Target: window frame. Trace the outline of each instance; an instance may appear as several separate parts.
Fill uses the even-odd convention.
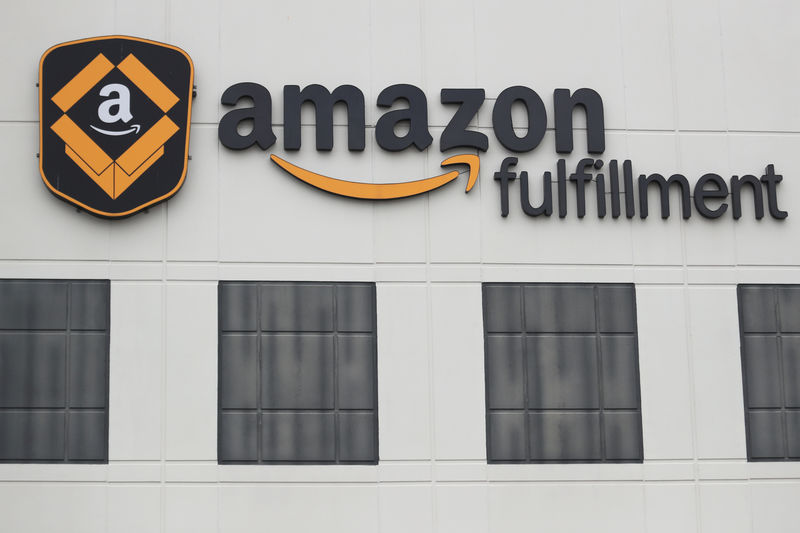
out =
[[[111,329],[111,279],[82,278],[0,278],[0,283],[14,282],[27,283],[46,283],[65,284],[67,288],[67,304],[66,326],[63,330],[0,328],[0,331],[35,331],[61,332],[65,338],[65,395],[63,408],[43,408],[55,411],[59,410],[65,414],[64,459],[9,459],[0,457],[0,464],[26,464],[71,465],[81,464],[94,465],[109,464],[110,391],[110,378],[111,362],[110,351]],[[81,410],[81,407],[70,407],[70,389],[69,384],[71,375],[69,366],[71,353],[70,340],[73,331],[70,325],[72,288],[74,283],[87,283],[102,284],[105,288],[107,299],[104,307],[105,313],[104,318],[106,326],[104,330],[88,329],[74,331],[104,332],[105,358],[105,372],[103,385],[105,390],[103,411],[105,420],[102,439],[103,447],[102,459],[69,459],[69,442],[68,438],[69,420],[69,414],[71,410]],[[27,412],[40,408],[21,407],[17,408],[2,408],[2,410],[12,409]],[[94,410],[101,410],[98,408],[90,408]]]
[[[787,407],[786,403],[783,346],[781,340],[783,333],[780,324],[780,298],[777,291],[782,288],[793,288],[800,289],[800,284],[780,283],[739,283],[736,288],[740,347],[739,352],[742,376],[743,406],[743,412],[745,428],[747,462],[762,463],[774,462],[778,463],[791,462],[800,462],[800,456],[796,457],[789,456],[790,443],[787,431],[786,412],[791,411],[800,412],[800,408]],[[749,404],[750,396],[748,388],[747,366],[745,352],[745,340],[747,335],[771,336],[780,343],[778,351],[779,367],[779,385],[781,392],[781,407],[751,408]],[[784,450],[784,457],[754,457],[751,433],[750,413],[751,409],[761,409],[781,413],[782,417],[783,446]],[[772,302],[775,308],[776,332],[745,332],[743,291],[750,288],[768,288],[772,294]],[[793,335],[800,336],[800,332]]]
[[[642,407],[641,374],[640,370],[638,316],[635,283],[579,282],[550,282],[504,281],[502,282],[481,282],[483,330],[485,405],[486,456],[488,464],[639,464],[644,463]],[[634,320],[631,335],[634,340],[634,369],[637,380],[636,387],[638,405],[636,409],[626,409],[625,412],[635,412],[638,416],[638,458],[630,459],[609,459],[605,457],[605,447],[602,442],[606,438],[603,432],[602,418],[606,409],[603,404],[604,399],[598,391],[598,409],[601,420],[600,433],[601,449],[604,456],[599,459],[535,459],[530,457],[530,428],[528,418],[527,392],[523,392],[525,400],[522,410],[526,419],[525,424],[526,431],[525,442],[528,459],[492,459],[491,412],[499,410],[490,408],[489,338],[487,319],[489,313],[487,291],[491,287],[517,287],[520,291],[520,306],[525,309],[524,291],[529,287],[592,287],[594,292],[595,317],[596,325],[600,319],[597,315],[598,307],[597,290],[602,287],[623,287],[632,289],[633,303],[632,311]],[[527,391],[528,383],[527,354],[523,348],[524,391]],[[522,310],[520,335],[526,336],[525,316]],[[596,326],[593,336],[599,346],[602,331]],[[602,386],[602,367],[598,366],[597,370],[598,386]],[[551,333],[555,336],[575,334],[568,332]],[[570,409],[561,409],[562,412],[570,412]],[[598,359],[603,356],[599,352]]]
[[[378,381],[377,296],[377,289],[375,281],[263,280],[242,280],[231,279],[217,281],[217,313],[218,317],[217,332],[217,418],[217,465],[228,465],[271,466],[278,465],[319,466],[378,465],[380,458],[379,438]],[[263,330],[261,326],[261,288],[266,285],[319,286],[331,286],[334,294],[332,302],[333,310],[333,329],[329,332],[306,332],[298,331],[281,333],[299,334],[306,333],[314,334],[329,333],[333,336],[334,354],[333,370],[334,404],[330,412],[334,413],[334,444],[336,457],[333,461],[325,460],[279,460],[262,458],[262,414],[271,410],[262,406],[263,401],[259,392],[258,404],[254,412],[257,414],[256,438],[258,460],[236,460],[222,459],[222,434],[221,415],[223,411],[222,400],[222,342],[223,332],[232,330],[223,330],[223,315],[221,306],[223,290],[225,285],[250,285],[257,290],[256,325],[255,333],[258,337],[275,332],[271,330]],[[374,459],[368,461],[358,460],[343,460],[339,458],[339,431],[340,423],[337,414],[342,411],[337,404],[338,398],[335,392],[338,388],[338,330],[336,320],[336,289],[340,286],[366,286],[370,288],[372,311],[370,316],[372,345],[372,370],[371,377],[373,385],[372,398],[372,416],[374,428],[373,441]],[[257,356],[258,374],[258,390],[262,388],[261,377],[261,351],[260,342]],[[294,408],[286,410],[300,412],[308,410],[317,411],[322,410]],[[352,332],[360,335],[365,332]]]

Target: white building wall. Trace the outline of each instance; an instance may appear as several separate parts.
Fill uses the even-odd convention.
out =
[[[796,532],[800,523],[800,463],[747,463],[746,459],[736,283],[800,283],[800,186],[795,158],[800,151],[800,32],[800,3],[788,1],[511,1],[301,2],[153,0],[133,2],[4,1],[0,21],[0,198],[0,278],[111,278],[109,465],[0,465],[0,532],[231,532],[284,531],[513,533],[517,531]],[[370,280],[377,283],[380,465],[374,466],[219,466],[216,459],[217,284],[219,280]],[[486,465],[481,282],[634,282],[637,294],[644,449],[644,464]],[[127,34],[176,44],[193,56],[197,85],[187,182],[175,198],[129,219],[103,222],[50,196],[38,175],[37,69],[40,55],[54,43],[105,34]],[[789,218],[756,220],[746,202],[742,220],[669,217],[598,219],[589,200],[586,218],[567,218],[530,219],[521,214],[515,186],[508,219],[499,215],[499,189],[491,176],[507,153],[491,132],[491,105],[501,90],[520,83],[540,93],[552,118],[552,89],[592,87],[604,97],[607,159],[632,159],[635,172],[683,172],[692,183],[705,172],[760,175],[768,162],[785,175],[778,197]],[[369,125],[381,114],[373,102],[382,88],[397,82],[416,84],[427,93],[434,143],[428,151],[393,154],[377,148],[370,128],[364,153],[347,152],[344,115],[338,113],[334,152],[315,152],[312,127],[303,128],[303,150],[286,156],[282,149],[282,85],[354,84],[365,92]],[[491,141],[476,188],[465,196],[462,179],[430,195],[383,204],[340,199],[302,185],[269,162],[270,152],[332,176],[388,182],[434,175],[439,169],[438,138],[451,113],[437,97],[442,87],[484,87],[488,96],[475,125]],[[271,89],[277,143],[269,151],[231,152],[216,141],[222,90],[239,81],[255,81]],[[554,135],[550,129],[538,149],[520,156],[518,168],[536,176],[555,167]],[[577,132],[570,167],[583,155],[584,135]]]

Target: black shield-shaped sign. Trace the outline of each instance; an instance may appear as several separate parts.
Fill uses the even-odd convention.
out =
[[[178,47],[132,37],[109,36],[79,40],[56,45],[46,51],[41,58],[39,79],[40,133],[40,173],[51,193],[98,216],[113,218],[125,217],[169,198],[179,190],[186,176],[193,81],[193,65],[189,56]]]

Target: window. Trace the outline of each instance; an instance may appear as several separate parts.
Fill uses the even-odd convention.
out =
[[[376,313],[374,284],[354,283],[221,282],[219,286],[219,387],[218,458],[220,463],[267,463],[376,464],[378,459],[377,410]]]
[[[0,280],[0,462],[68,463],[72,462],[107,463],[109,350],[109,281]]]
[[[628,285],[593,284],[483,284],[484,312],[487,424],[487,455],[489,463],[641,462],[643,458],[635,299],[634,286]]]
[[[738,289],[741,343],[748,457],[752,461],[800,460],[800,285],[740,285]]]

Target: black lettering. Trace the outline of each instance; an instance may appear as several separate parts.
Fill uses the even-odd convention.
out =
[[[767,192],[769,212],[772,217],[778,219],[785,219],[788,215],[788,213],[779,209],[777,201],[777,186],[783,179],[782,175],[776,175],[774,172],[774,164],[769,164],[766,168],[766,173],[761,177],[761,181],[767,185]]]
[[[485,97],[485,89],[441,89],[441,103],[446,104],[461,104],[454,114],[440,137],[440,151],[458,147],[469,147],[484,151],[488,150],[488,137],[482,133],[468,130],[469,122],[475,117],[484,101]]]
[[[220,120],[218,128],[218,136],[221,143],[230,149],[241,150],[257,144],[262,150],[266,150],[275,143],[276,138],[273,132],[271,123],[272,109],[271,95],[265,87],[255,83],[243,82],[228,87],[221,96],[221,104],[225,106],[234,106],[240,99],[247,98],[252,100],[254,106],[234,109],[226,113]],[[252,129],[248,135],[240,135],[237,126],[244,121],[252,121]]]
[[[559,218],[565,218],[567,214],[566,182],[566,177],[565,160],[560,158],[557,162],[557,180],[558,196]]]
[[[682,209],[682,217],[687,220],[691,215],[690,187],[685,177],[679,174],[675,174],[666,179],[660,174],[651,174],[648,176],[641,174],[639,180],[640,217],[643,219],[648,217],[648,205],[647,186],[652,183],[656,183],[659,185],[661,205],[661,218],[665,219],[669,217],[670,213],[669,198],[669,185],[678,184],[681,189]]]
[[[604,112],[602,98],[596,91],[588,88],[580,88],[571,95],[569,89],[555,89],[554,94],[555,119],[556,151],[560,153],[571,153],[573,149],[573,124],[572,119],[573,111],[576,106],[582,106],[586,115],[588,153],[603,153],[605,148],[604,131]]]
[[[384,108],[391,107],[395,101],[402,99],[408,103],[408,108],[389,111],[382,115],[376,123],[376,141],[379,146],[388,151],[401,151],[413,145],[421,151],[428,147],[433,141],[428,129],[427,100],[425,94],[416,86],[405,84],[396,84],[386,88],[378,95],[377,106]],[[395,132],[396,125],[402,122],[409,122],[409,132],[402,137],[398,137]]]
[[[733,218],[737,220],[741,218],[742,213],[741,202],[741,189],[744,184],[749,184],[752,188],[754,200],[755,218],[761,220],[764,215],[762,185],[758,178],[752,175],[744,175],[740,177],[733,176],[731,182],[731,189]]]
[[[541,142],[546,130],[546,112],[544,104],[536,92],[529,88],[521,86],[513,86],[502,91],[498,97],[493,109],[492,120],[494,132],[499,141],[506,149],[516,152],[525,152],[533,150]],[[518,101],[525,105],[528,116],[527,134],[520,138],[515,134],[511,113],[512,105]]]
[[[610,170],[609,175],[611,195],[611,203],[612,217],[615,219],[619,217],[621,213],[620,204],[620,197],[618,164],[617,160],[612,160],[609,165]]]
[[[706,199],[710,198],[717,199],[722,199],[727,197],[728,191],[727,185],[720,175],[712,173],[707,173],[702,176],[695,185],[694,192],[694,198],[695,206],[700,215],[707,218],[718,218],[724,214],[728,208],[728,204],[723,202],[715,209],[709,208],[706,204]],[[716,189],[710,190],[706,190],[704,186],[708,183],[713,183]]]
[[[518,158],[514,157],[506,157],[501,164],[501,169],[494,174],[494,179],[499,182],[501,189],[501,216],[506,217],[509,211],[509,196],[508,194],[509,182],[514,180],[516,177],[516,173],[509,171],[509,167],[517,165]]]
[[[590,158],[584,158],[579,161],[576,167],[576,172],[571,174],[569,179],[575,182],[576,186],[576,194],[577,214],[578,218],[583,218],[585,215],[585,188],[586,182],[591,181],[592,175],[586,172],[586,168],[593,166],[594,160]]]
[[[633,178],[631,161],[626,159],[623,163],[623,173],[625,188],[626,216],[629,219],[635,216],[634,196],[633,187]]]
[[[520,173],[521,199],[521,206],[525,214],[531,216],[539,216],[543,214],[547,216],[551,215],[553,210],[552,201],[552,185],[551,172],[545,171],[543,177],[543,199],[541,205],[537,207],[533,207],[530,202],[529,195],[529,183],[527,170]]]
[[[604,218],[606,214],[605,182],[604,176],[601,172],[596,175],[596,191],[598,215],[599,218]],[[603,165],[603,160],[597,160],[594,165],[595,169],[600,170]]]
[[[330,151],[333,146],[333,106],[337,103],[343,103],[347,106],[348,149],[352,151],[363,151],[365,147],[365,107],[363,94],[358,88],[351,85],[343,85],[336,88],[332,93],[321,85],[313,84],[306,87],[301,91],[298,85],[288,85],[284,87],[284,149],[289,150],[299,150],[301,146],[301,108],[304,103],[310,102],[314,105],[316,117],[316,149],[320,151]]]

